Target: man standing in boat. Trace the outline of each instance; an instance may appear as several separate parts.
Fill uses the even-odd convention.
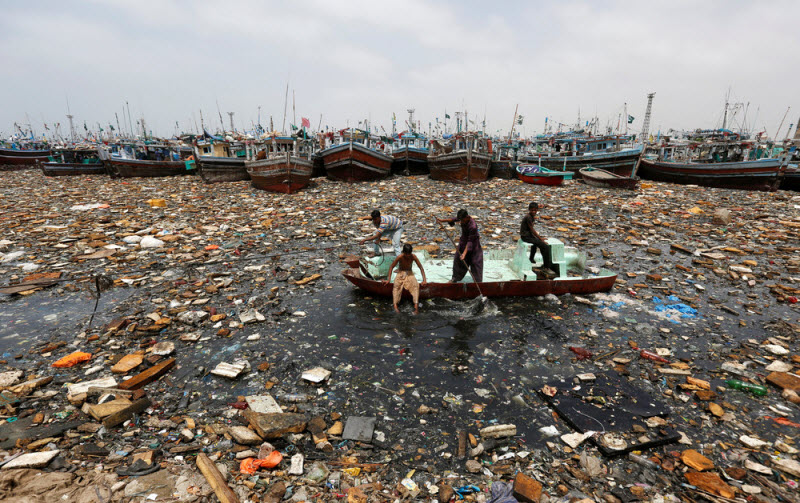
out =
[[[553,267],[550,247],[542,236],[536,231],[534,227],[539,207],[538,202],[530,202],[528,209],[528,214],[522,219],[520,227],[520,237],[522,241],[531,244],[529,259],[531,263],[534,263],[535,255],[538,249],[541,253],[543,258],[544,268],[556,275],[557,273]]]
[[[388,235],[391,239],[395,255],[400,257],[401,251],[401,245],[400,245],[403,228],[403,222],[397,217],[386,215],[381,215],[380,211],[376,209],[371,212],[370,218],[377,229],[376,233],[369,237],[361,239],[359,243],[363,244],[368,241],[375,241],[374,248],[376,254],[380,252],[380,238]]]
[[[391,276],[395,266],[399,263],[398,272],[394,281],[393,290],[393,304],[395,312],[399,312],[398,305],[400,301],[403,289],[407,290],[412,296],[414,307],[414,314],[418,314],[418,305],[420,286],[416,279],[412,270],[412,267],[415,262],[422,275],[422,287],[426,286],[427,283],[424,269],[416,256],[412,252],[412,246],[409,244],[405,244],[402,249],[402,254],[398,255],[391,264],[387,277],[384,283],[388,284],[391,280]]]
[[[483,264],[483,254],[476,222],[468,213],[465,209],[460,209],[455,218],[447,219],[443,219],[435,218],[439,222],[445,222],[452,226],[458,221],[461,225],[461,235],[455,253],[453,264],[453,275],[449,282],[453,283],[460,282],[468,271],[475,282],[482,282]]]

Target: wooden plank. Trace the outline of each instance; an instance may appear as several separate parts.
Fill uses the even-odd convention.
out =
[[[175,362],[175,358],[171,358],[152,367],[129,379],[124,381],[118,385],[119,388],[125,390],[136,390],[158,379],[174,366]]]
[[[210,460],[206,454],[201,452],[197,456],[197,466],[209,484],[214,490],[216,495],[221,503],[239,503],[238,497],[226,483],[222,475],[217,468],[214,463]]]
[[[142,412],[152,404],[149,399],[145,397],[134,402],[126,408],[109,416],[103,421],[103,425],[107,428],[113,427],[123,423],[127,420],[131,418],[134,414]]]

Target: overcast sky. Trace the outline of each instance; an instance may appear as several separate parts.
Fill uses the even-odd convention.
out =
[[[0,135],[11,135],[14,122],[31,123],[39,135],[43,124],[66,123],[67,103],[79,127],[116,124],[115,112],[121,122],[126,101],[135,120],[143,116],[151,130],[163,136],[194,129],[202,112],[209,129],[219,128],[218,102],[227,128],[232,110],[237,129],[251,128],[261,110],[261,124],[282,127],[287,82],[289,89],[287,128],[293,117],[291,96],[295,95],[297,121],[308,116],[313,128],[353,126],[365,118],[390,131],[393,111],[402,130],[407,108],[415,108],[424,129],[447,111],[467,110],[472,121],[486,120],[488,132],[509,131],[516,104],[524,118],[523,132],[529,135],[543,130],[545,120],[572,124],[596,115],[602,125],[615,126],[626,102],[635,130],[641,129],[648,92],[656,92],[650,131],[720,127],[726,92],[730,88],[732,102],[745,104],[735,115],[733,127],[740,127],[746,107],[746,125],[773,136],[789,106],[780,136],[800,117],[798,47],[800,43],[800,2],[794,0],[763,2],[741,1],[525,1],[513,2],[408,0],[389,2],[375,0],[231,1],[104,0],[78,2],[60,1],[5,2],[0,20],[3,78]]]

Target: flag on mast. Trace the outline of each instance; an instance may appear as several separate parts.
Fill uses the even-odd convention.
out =
[[[301,123],[302,127],[305,127],[310,128],[310,121],[308,118],[302,117],[301,119]]]

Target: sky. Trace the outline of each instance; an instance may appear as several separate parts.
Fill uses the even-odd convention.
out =
[[[655,92],[650,131],[721,127],[727,93],[734,109],[729,127],[760,131],[784,137],[800,116],[798,59],[800,3],[795,0],[755,1],[546,1],[405,0],[401,2],[308,0],[302,1],[238,0],[234,1],[104,0],[79,2],[42,0],[4,4],[0,24],[0,45],[3,49],[0,137],[9,137],[17,124],[31,124],[37,135],[59,123],[65,132],[69,109],[79,130],[119,124],[124,131],[143,117],[149,131],[161,136],[197,131],[202,120],[209,132],[220,128],[220,114],[228,130],[232,111],[236,130],[251,129],[257,122],[281,130],[307,116],[313,129],[352,127],[367,119],[377,131],[391,131],[393,113],[399,130],[406,129],[407,109],[413,108],[423,131],[461,110],[479,127],[484,120],[489,134],[508,134],[517,106],[524,123],[516,129],[527,136],[542,132],[546,123],[575,125],[596,116],[601,127],[624,128],[624,111],[634,117],[629,130],[641,130],[648,94]]]

